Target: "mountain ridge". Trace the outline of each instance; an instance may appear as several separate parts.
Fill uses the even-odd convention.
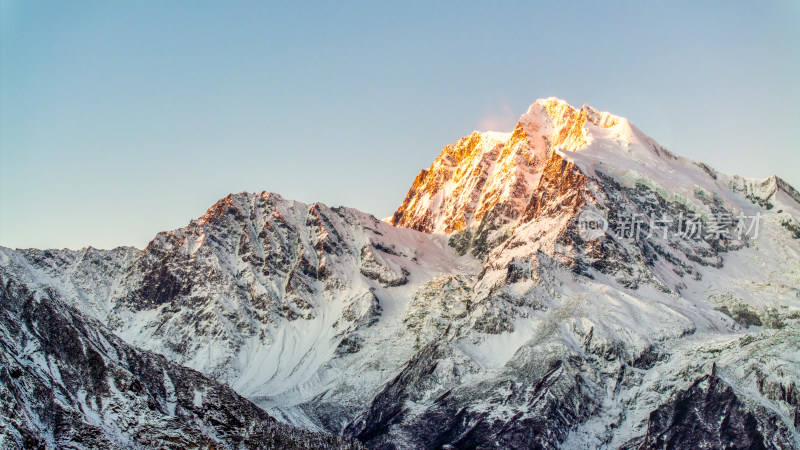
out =
[[[449,146],[415,181],[390,225],[354,209],[296,202],[268,192],[229,194],[185,227],[158,234],[145,249],[66,251],[0,250],[0,266],[31,290],[55,292],[64,302],[98,320],[127,342],[224,382],[278,419],[296,426],[357,438],[370,447],[427,448],[446,446],[631,448],[665,439],[672,424],[684,442],[711,446],[721,429],[710,422],[714,403],[697,400],[702,394],[731,406],[731,424],[750,420],[758,430],[746,438],[770,448],[800,447],[800,360],[800,249],[800,234],[795,235],[800,206],[795,190],[775,177],[759,180],[722,174],[701,163],[674,155],[621,117],[547,98],[533,103],[510,134],[474,133]],[[688,400],[707,413],[699,415],[708,434],[696,434],[672,413]],[[585,230],[587,218],[606,223],[600,230]],[[693,219],[697,234],[676,219]],[[752,218],[761,220],[753,234]]]

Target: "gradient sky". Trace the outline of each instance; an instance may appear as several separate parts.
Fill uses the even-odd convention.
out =
[[[800,188],[800,85],[800,1],[576,2],[484,2],[312,3],[160,1],[0,1],[0,245],[14,247],[67,248],[131,246],[143,247],[159,231],[182,227],[230,192],[271,190],[294,200],[351,206],[385,218],[399,205],[418,171],[429,166],[443,146],[478,128],[509,132],[519,115],[536,99],[555,95],[578,107],[584,103],[624,116],[675,153],[705,162],[721,171],[755,177],[776,174]]]

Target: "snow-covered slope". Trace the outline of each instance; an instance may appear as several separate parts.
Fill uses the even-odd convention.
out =
[[[707,165],[672,154],[621,117],[547,98],[531,105],[511,134],[475,133],[446,148],[429,169],[421,173],[389,224],[352,209],[300,204],[272,194],[236,194],[223,199],[187,227],[158,235],[143,252],[133,249],[64,251],[0,250],[0,264],[32,290],[51,291],[108,326],[124,340],[219,379],[284,422],[355,437],[371,447],[423,448],[456,447],[676,448],[727,447],[797,448],[800,438],[800,194],[776,176],[761,181],[717,173]]]
[[[0,268],[0,388],[0,448],[72,448],[76,449],[149,448],[358,448],[357,444],[331,436],[297,429],[279,422],[226,386],[210,380],[198,372],[171,363],[162,356],[133,348],[101,325],[63,302],[55,291],[32,292],[4,268]]]
[[[2,264],[17,272],[31,286],[56,289],[75,306],[103,321],[130,344],[166,355],[170,360],[193,368],[224,382],[278,416],[313,429],[342,426],[347,416],[342,410],[359,408],[366,399],[365,393],[374,390],[412,354],[415,338],[402,335],[402,322],[413,294],[434,276],[477,270],[477,260],[460,256],[446,244],[447,237],[397,228],[354,210],[288,201],[275,194],[241,194],[226,197],[185,228],[159,234],[142,252],[131,249],[66,251],[2,250]],[[298,406],[322,395],[310,417]],[[323,417],[322,404],[335,403],[328,415]]]
[[[725,420],[758,420],[757,432],[740,439],[767,447],[792,448],[798,445],[800,362],[800,245],[797,232],[800,195],[779,179],[755,180],[718,174],[706,165],[673,155],[622,118],[551,99],[536,102],[517,126],[543,132],[547,160],[526,206],[517,212],[521,219],[487,227],[501,242],[491,247],[470,294],[463,295],[471,310],[464,319],[449,322],[449,331],[430,341],[425,357],[412,360],[348,431],[371,445],[408,440],[425,448],[439,444],[517,446],[618,447],[656,441],[663,427],[684,426],[682,433],[693,433],[683,424],[652,416],[713,372],[712,383],[741,402],[740,416]],[[699,407],[712,432],[682,438],[697,445],[723,445],[714,426],[715,389]],[[474,232],[468,230],[451,236],[451,244],[464,251],[475,245]],[[394,407],[403,418],[396,426],[385,422],[386,408]],[[430,214],[425,209],[416,212],[421,218]],[[416,433],[423,427],[431,427],[429,433]]]

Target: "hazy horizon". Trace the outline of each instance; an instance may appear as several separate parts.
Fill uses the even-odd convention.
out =
[[[800,157],[795,140],[800,105],[800,5],[788,1],[759,4],[730,2],[651,4],[582,2],[570,4],[481,3],[288,5],[247,2],[232,5],[207,2],[23,2],[0,0],[0,245],[20,248],[144,247],[158,232],[182,227],[229,193],[270,191],[292,200],[353,207],[382,218],[397,209],[418,171],[429,166],[444,146],[475,130],[510,131],[517,118],[538,98],[559,97],[577,107],[584,104],[625,117],[675,154],[704,162],[722,172],[760,179],[775,174],[800,189]]]

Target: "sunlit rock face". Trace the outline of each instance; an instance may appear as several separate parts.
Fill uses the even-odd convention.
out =
[[[618,118],[607,113],[600,113],[587,106],[577,109],[560,100],[552,98],[535,102],[520,118],[512,133],[475,132],[444,148],[430,168],[420,172],[402,204],[391,218],[391,224],[427,232],[448,233],[475,226],[491,211],[494,219],[504,223],[518,219],[524,211],[546,167],[558,164],[549,160],[555,148],[573,151],[586,145],[589,138],[584,135],[583,128],[587,121],[601,127],[609,127],[617,124]]]
[[[122,339],[226,383],[278,419],[300,427],[346,435],[375,448],[721,448],[798,448],[800,417],[800,194],[776,176],[761,180],[721,174],[705,164],[675,155],[623,118],[550,98],[533,104],[510,133],[476,132],[445,148],[430,168],[420,174],[389,224],[353,209],[302,204],[271,194],[231,194],[184,228],[158,234],[146,249],[51,251],[0,249],[1,267],[31,291],[47,292],[101,322]],[[603,226],[586,229],[587,217]]]

